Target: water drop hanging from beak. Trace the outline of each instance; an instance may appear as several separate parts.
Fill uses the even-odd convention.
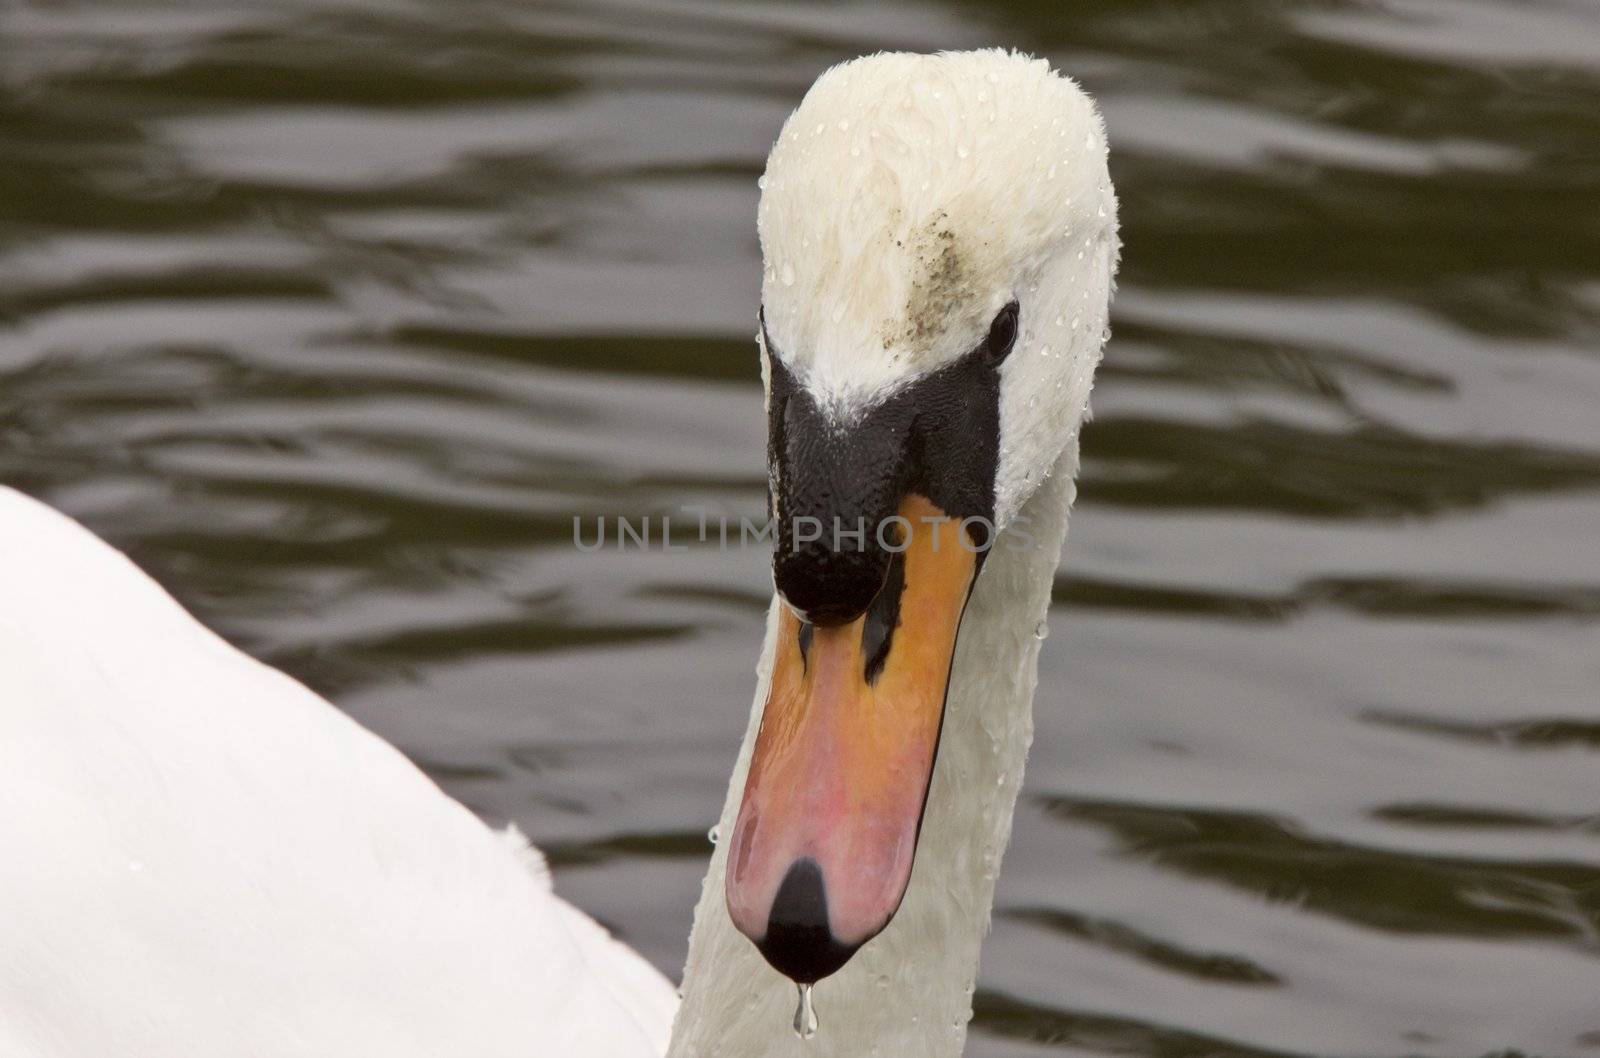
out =
[[[793,1025],[796,1035],[803,1040],[810,1040],[817,1034],[818,1022],[812,999],[812,984],[808,983],[797,984],[798,1002]]]

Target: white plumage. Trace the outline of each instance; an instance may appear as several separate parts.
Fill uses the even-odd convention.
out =
[[[805,1044],[787,1031],[795,993],[731,924],[722,895],[727,848],[715,849],[692,935],[681,1006],[661,975],[552,893],[537,857],[516,835],[494,834],[393,750],[293,680],[244,656],[204,629],[127,560],[67,519],[15,493],[0,489],[0,1057],[55,1058],[259,1056],[265,1058],[659,1055],[677,1008],[672,1055],[940,1056],[958,1054],[964,1042],[978,955],[1029,743],[1039,637],[1072,498],[1078,434],[1102,343],[1119,242],[1100,119],[1085,94],[1039,60],[992,50],[932,56],[876,55],[827,72],[789,121],[770,158],[761,210],[765,312],[775,351],[824,407],[845,418],[972,348],[999,306],[1018,300],[1023,334],[1001,370],[997,525],[1021,527],[1024,547],[996,547],[975,584],[961,628],[914,875],[894,922],[816,990],[823,1028]],[[754,707],[719,826],[731,833],[772,666],[776,621],[770,619]]]
[[[410,1056],[644,1056],[663,1051],[677,996],[662,975],[553,893],[541,859],[517,834],[492,832],[396,751],[291,678],[242,654],[205,629],[127,559],[65,517],[9,489],[0,489],[0,972],[0,1054],[10,1058]]]

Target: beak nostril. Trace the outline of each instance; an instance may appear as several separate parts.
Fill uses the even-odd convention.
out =
[[[904,590],[904,562],[901,554],[895,553],[891,557],[888,573],[884,584],[866,611],[862,632],[862,655],[865,660],[864,677],[868,684],[875,684],[886,663],[895,629],[899,626],[901,600]]]
[[[799,983],[812,983],[837,971],[859,949],[859,944],[845,944],[835,938],[829,925],[826,887],[819,863],[809,856],[795,861],[786,874],[773,900],[765,936],[756,943],[763,955],[774,968]]]

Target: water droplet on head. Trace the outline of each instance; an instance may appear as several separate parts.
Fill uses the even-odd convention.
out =
[[[803,1040],[810,1040],[816,1035],[818,1022],[812,999],[812,985],[808,983],[797,984],[798,1002],[793,1025],[796,1035]]]
[[[714,825],[707,831],[707,836],[710,844],[714,846],[718,844],[720,833],[719,825]]]
[[[1034,637],[1038,640],[1043,640],[1047,638],[1049,633],[1048,623],[1044,620],[1040,620],[1036,625],[1034,631]]]
[[[759,177],[757,181],[758,188],[763,190],[766,189],[768,183],[766,175],[764,174]]]

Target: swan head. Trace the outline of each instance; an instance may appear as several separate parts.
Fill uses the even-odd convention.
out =
[[[729,852],[725,889],[731,918],[776,968],[802,983],[830,974],[890,922],[908,885],[937,745],[954,647],[968,594],[993,549],[1029,544],[1020,511],[1077,434],[1101,350],[1118,243],[1102,122],[1086,94],[1040,59],[993,50],[931,55],[879,54],[836,66],[819,79],[787,121],[768,159],[758,220],[765,267],[760,335],[769,424],[769,493],[775,524],[774,580],[783,600],[771,683]]]

